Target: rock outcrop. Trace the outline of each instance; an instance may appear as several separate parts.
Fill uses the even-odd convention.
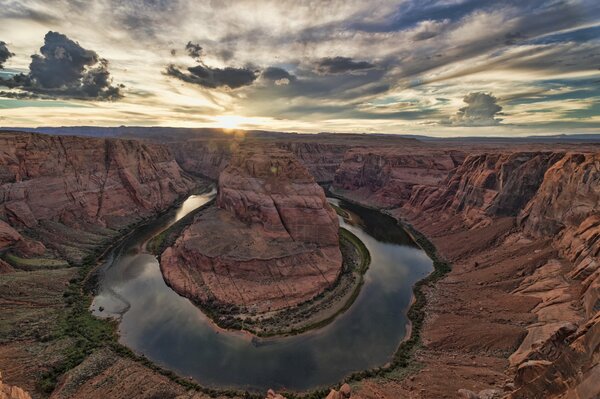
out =
[[[21,388],[16,386],[13,386],[3,383],[2,379],[2,375],[0,372],[0,399],[32,399],[29,393],[25,391]]]
[[[454,263],[454,271],[438,285],[439,294],[430,293],[429,317],[424,333],[425,348],[419,356],[430,357],[437,370],[432,373],[422,373],[429,384],[434,377],[441,386],[459,388],[463,397],[509,396],[513,398],[554,397],[592,398],[599,396],[600,302],[600,157],[598,152],[574,152],[547,149],[536,151],[504,148],[497,152],[471,153],[453,170],[448,169],[446,178],[417,181],[413,175],[394,172],[403,168],[388,165],[413,162],[414,153],[401,162],[394,156],[365,156],[363,151],[350,150],[335,176],[335,185],[343,195],[367,205],[385,208],[395,217],[408,221],[432,239],[441,254]],[[515,376],[514,382],[505,382],[504,393],[492,386],[470,379],[473,373],[467,369],[457,370],[455,366],[465,351],[472,357],[483,356],[508,360],[506,366],[489,364],[487,374],[504,373],[504,366]],[[449,382],[444,371],[446,367],[455,369],[453,376],[461,375],[463,383]],[[493,311],[485,304],[493,300]],[[455,353],[444,362],[449,353]]]
[[[316,184],[309,172],[288,151],[250,146],[237,151],[219,178],[219,192],[216,207],[202,212],[177,240],[175,244],[161,255],[161,269],[166,280],[177,292],[202,304],[215,303],[239,306],[261,312],[289,307],[312,298],[334,283],[341,270],[342,262],[338,239],[338,221],[334,210],[328,205],[322,188]]]
[[[457,167],[465,156],[460,151],[429,151],[379,147],[369,147],[367,148],[353,148],[347,152],[341,165],[336,172],[334,180],[334,189],[349,191],[354,198],[371,205],[383,208],[399,207],[405,204],[410,198],[414,190],[418,189],[422,190],[428,187],[438,188],[449,172]]]
[[[0,215],[1,241],[5,242],[7,237],[16,238],[13,233],[8,233],[5,225],[9,224],[22,235],[21,251],[25,254],[35,254],[45,250],[38,241],[42,242],[55,255],[74,262],[80,262],[100,245],[115,236],[123,229],[132,224],[166,209],[193,187],[193,181],[184,175],[166,147],[127,140],[82,138],[63,136],[50,136],[20,133],[1,133],[0,138]]]
[[[460,214],[468,226],[473,226],[478,223],[489,224],[496,217],[516,217],[536,193],[542,183],[546,170],[561,158],[564,154],[549,152],[511,152],[509,153],[490,153],[469,155],[460,166],[450,173],[447,179],[437,188],[427,190],[421,187],[416,187],[411,196],[407,208],[413,208],[419,211],[439,212],[449,216]]]

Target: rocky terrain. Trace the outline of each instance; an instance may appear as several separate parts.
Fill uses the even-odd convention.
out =
[[[76,366],[95,346],[101,346],[101,333],[106,327],[88,317],[86,297],[81,294],[81,275],[101,250],[135,225],[166,210],[187,194],[197,183],[182,171],[166,147],[129,140],[59,137],[17,132],[5,132],[0,134],[0,369],[3,373],[0,396],[9,398],[46,397],[53,388],[54,371]]]
[[[273,147],[244,146],[239,148],[219,177],[219,192],[216,207],[200,214],[173,245],[161,255],[161,268],[166,281],[179,293],[205,305],[232,305],[260,313],[290,307],[308,300],[332,285],[340,274],[342,261],[339,244],[337,215],[327,202],[322,188],[316,184],[313,177],[289,152]]]
[[[375,162],[380,154],[373,157],[347,155],[348,165],[342,164],[336,173],[335,186],[339,194],[367,205],[382,208],[400,220],[410,223],[430,238],[439,250],[453,265],[452,272],[428,292],[427,316],[423,334],[423,348],[415,355],[423,367],[409,378],[382,384],[369,381],[363,384],[357,397],[396,397],[420,391],[419,397],[443,397],[488,398],[492,397],[537,398],[564,397],[591,398],[599,396],[600,363],[597,355],[600,342],[599,248],[600,242],[600,157],[598,152],[504,150],[496,152],[472,153],[436,184],[423,178],[423,184],[414,184],[409,175],[410,195],[401,178],[394,184],[397,202],[389,201],[395,191],[372,182],[389,181],[390,176],[402,176],[405,167],[372,167],[393,164],[395,156]],[[373,175],[368,179],[364,179],[365,171]]]
[[[231,137],[226,139],[193,140],[181,142],[172,142],[166,143],[172,150],[177,160],[183,169],[191,173],[202,175],[216,180],[240,147],[248,145],[266,145],[289,151],[308,169],[318,183],[332,182],[337,167],[341,164],[345,153],[349,146],[339,142],[303,141],[270,141],[252,139],[246,140],[242,138]]]
[[[104,245],[129,226],[166,209],[185,194],[194,186],[194,182],[184,175],[168,150],[163,146],[125,140],[61,137],[19,133],[1,133],[0,141],[0,245],[14,244],[13,251],[17,256],[26,258],[41,257],[61,258],[79,264],[100,246]]]
[[[421,332],[422,342],[408,368],[366,378],[330,392],[328,398],[594,398],[599,396],[600,362],[600,147],[592,145],[421,143],[410,140],[395,143],[381,139],[281,138],[243,141],[217,137],[176,141],[164,144],[126,140],[44,136],[24,133],[1,133],[0,140],[0,368],[3,372],[0,397],[67,398],[204,398],[208,395],[139,359],[105,346],[80,355],[78,351],[89,339],[68,329],[79,328],[87,334],[89,319],[72,319],[72,281],[77,281],[79,269],[74,267],[133,225],[166,209],[194,186],[186,172],[220,179],[217,206],[202,212],[161,258],[163,273],[175,290],[201,303],[246,308],[256,314],[300,303],[326,289],[337,277],[341,267],[336,218],[315,181],[332,182],[336,194],[387,213],[425,234],[452,265],[452,271],[434,286],[426,287],[425,323]],[[43,385],[45,371],[69,363],[69,367],[52,386]],[[280,398],[276,392],[268,392],[267,397]]]

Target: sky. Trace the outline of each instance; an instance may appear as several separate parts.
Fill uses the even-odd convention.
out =
[[[147,0],[0,0],[0,127],[65,126],[146,126],[215,127],[307,132],[401,133],[441,136],[512,136],[572,133],[600,133],[600,1],[596,0],[439,0],[310,0],[238,1]]]

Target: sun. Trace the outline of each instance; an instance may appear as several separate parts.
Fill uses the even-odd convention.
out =
[[[223,115],[215,117],[218,126],[224,129],[238,129],[243,122],[244,124],[244,118],[240,116],[232,115]]]

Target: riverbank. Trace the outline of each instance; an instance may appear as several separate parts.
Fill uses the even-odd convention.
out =
[[[404,220],[399,220],[384,210],[359,202],[347,197],[331,188],[327,188],[328,195],[346,202],[384,214],[395,220],[398,225],[409,234],[414,241],[427,255],[433,262],[433,271],[426,277],[415,284],[413,288],[413,295],[407,315],[410,323],[407,330],[408,334],[400,343],[390,362],[383,366],[354,373],[345,378],[343,382],[355,383],[368,378],[383,377],[404,370],[408,372],[401,374],[403,378],[407,375],[416,351],[422,343],[421,338],[427,302],[426,290],[433,288],[436,283],[451,271],[451,264],[439,254],[434,244],[423,234]]]
[[[76,345],[66,347],[61,360],[42,373],[38,386],[42,392],[51,393],[57,385],[59,377],[78,365],[96,350],[108,346],[120,353],[128,353],[118,342],[117,321],[112,319],[101,319],[94,316],[90,311],[94,293],[98,282],[98,271],[104,263],[108,253],[142,227],[158,220],[163,219],[173,212],[189,195],[180,198],[180,199],[166,210],[150,218],[144,219],[130,226],[125,230],[107,246],[99,248],[84,261],[75,274],[69,281],[66,289],[63,294],[65,305],[64,313],[54,333],[45,340],[70,340]],[[204,193],[210,190],[211,184],[202,180],[191,193]]]

